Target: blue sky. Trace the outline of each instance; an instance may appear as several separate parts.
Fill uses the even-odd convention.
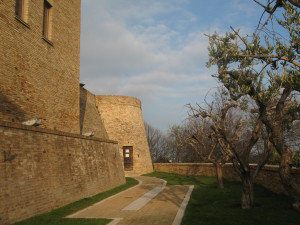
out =
[[[181,123],[187,116],[186,104],[201,103],[206,93],[219,84],[210,76],[216,72],[213,68],[208,70],[204,65],[208,60],[208,38],[203,35],[215,32],[223,33],[230,30],[230,26],[241,29],[243,33],[253,33],[262,12],[261,8],[251,0],[134,0],[82,0],[81,47],[81,82],[86,84],[86,88],[97,95],[105,94],[122,95],[137,97],[141,100],[144,119],[154,127],[166,131],[172,125]]]

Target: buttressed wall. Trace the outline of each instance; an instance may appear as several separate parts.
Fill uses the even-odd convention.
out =
[[[0,170],[0,224],[7,224],[46,212],[74,201],[91,196],[125,183],[123,164],[120,156],[117,142],[109,140],[96,105],[94,95],[83,89],[80,96],[79,76],[80,20],[81,0],[46,0],[26,0],[22,1],[10,0],[0,1]],[[42,118],[42,125],[38,127],[22,125],[21,122],[34,118]],[[79,133],[95,132],[95,137],[86,137]],[[44,32],[44,18],[48,18],[47,23],[48,34]],[[21,10],[15,10],[18,6],[22,6]],[[42,15],[47,10],[47,16]]]
[[[0,120],[11,122],[21,122],[35,118],[42,118],[42,123],[41,127],[51,129],[79,134],[79,90],[80,46],[80,16],[81,0],[76,0],[60,1],[48,0],[47,3],[51,4],[49,22],[49,30],[48,39],[43,35],[44,1],[38,0],[31,0],[23,1],[24,5],[23,16],[17,17],[15,14],[16,0],[1,1],[0,6],[0,25],[1,29],[0,40]]]
[[[108,135],[105,128],[100,114],[96,104],[96,96],[84,88],[82,86],[80,89],[80,132],[81,134],[85,134],[93,132],[94,133],[94,137],[108,139]]]
[[[110,139],[118,141],[120,154],[124,161],[124,168],[126,176],[138,175],[153,172],[152,162],[146,135],[142,113],[141,102],[139,99],[132,97],[108,95],[103,95],[99,96],[96,96],[96,103],[100,112],[105,127]]]
[[[86,198],[115,187],[125,183],[124,173],[117,142],[79,135],[35,127],[0,121],[0,214],[0,224],[8,224],[39,214],[47,212],[55,208],[60,207],[83,198]]]

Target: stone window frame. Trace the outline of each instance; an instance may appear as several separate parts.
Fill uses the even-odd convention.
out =
[[[52,46],[53,46],[52,39],[52,24],[53,6],[48,2],[50,1],[44,0],[43,15],[43,40],[45,41]]]
[[[18,21],[22,24],[28,28],[30,28],[29,24],[28,23],[28,0],[16,0],[15,3],[15,17],[17,21]]]

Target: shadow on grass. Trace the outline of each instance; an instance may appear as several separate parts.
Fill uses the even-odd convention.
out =
[[[215,177],[192,176],[188,176],[158,172],[154,172],[145,176],[154,176],[166,180],[169,185],[193,185],[195,186],[188,205],[181,225],[195,225],[199,224],[206,225],[291,225],[300,224],[300,213],[292,209],[292,199],[284,195],[279,195],[274,193],[259,185],[255,185],[254,190],[254,195],[255,207],[251,209],[241,209],[240,206],[241,193],[242,191],[240,182],[234,182],[224,181],[225,189],[217,189],[217,182]]]
[[[138,184],[138,181],[132,178],[126,178],[126,183],[113,189],[103,192],[91,197],[82,199],[57,209],[55,209],[50,212],[33,217],[16,223],[13,225],[72,225],[104,225],[112,221],[108,219],[97,219],[65,218],[66,216],[76,212],[91,205],[111,196],[116,194]]]

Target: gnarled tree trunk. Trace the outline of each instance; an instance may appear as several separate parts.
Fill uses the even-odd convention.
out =
[[[254,205],[254,191],[253,186],[254,188],[253,180],[251,176],[250,171],[249,172],[245,172],[241,175],[242,183],[242,192],[241,207],[244,209],[252,208]]]
[[[295,203],[293,205],[294,208],[300,211],[300,187],[296,184],[292,175],[292,152],[288,149],[281,154],[281,158],[280,163],[279,172],[283,186],[290,196],[294,199]]]
[[[223,165],[219,163],[215,163],[216,172],[218,183],[218,188],[222,189],[224,188],[223,175]]]
[[[300,211],[300,189],[299,185],[297,185],[292,175],[292,153],[290,149],[286,146],[283,138],[281,134],[283,133],[281,129],[281,123],[275,124],[277,123],[274,123],[270,130],[271,130],[271,134],[270,139],[272,143],[281,157],[280,162],[279,172],[282,183],[286,191],[288,192],[289,196],[293,198],[295,202],[293,205],[294,208]]]

